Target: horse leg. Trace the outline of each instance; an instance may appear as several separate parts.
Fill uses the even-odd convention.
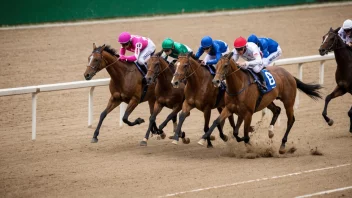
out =
[[[211,114],[211,109],[204,109],[203,113],[204,119],[204,126],[203,130],[205,134],[207,133],[209,129],[209,125]],[[207,135],[205,139],[207,140],[207,148],[213,148],[213,146],[210,139],[210,134],[208,137]]]
[[[348,113],[348,115],[350,118],[350,131],[352,134],[352,107],[351,107]]]
[[[282,140],[282,143],[280,147],[279,152],[280,154],[284,154],[286,152],[285,148],[285,144],[287,141],[288,135],[295,121],[293,106],[293,103],[289,106],[285,104],[285,107],[288,120],[287,123],[287,128],[284,136]]]
[[[328,123],[329,126],[332,126],[333,124],[333,120],[328,117],[327,114],[327,108],[329,103],[331,99],[344,95],[347,92],[345,91],[338,86],[336,86],[332,93],[327,96],[325,100],[325,104],[324,109],[322,113],[322,115],[327,123]]]
[[[185,118],[189,116],[190,114],[190,110],[194,108],[191,106],[185,101],[183,104],[182,108],[182,112],[179,115],[179,122],[176,129],[174,137],[174,140],[171,142],[176,145],[177,145],[179,140],[179,136],[181,135],[181,138],[185,138],[185,133],[183,132],[182,134],[181,129],[181,128],[185,120]]]
[[[95,131],[93,137],[91,141],[91,143],[96,143],[98,142],[98,138],[97,138],[99,134],[100,129],[103,121],[107,115],[109,113],[115,108],[119,105],[120,105],[121,101],[120,100],[116,100],[115,98],[111,96],[109,100],[108,104],[105,110],[101,113],[100,117],[99,122]]]
[[[219,131],[220,138],[225,142],[229,141],[228,140],[228,138],[223,132],[223,127],[225,122],[225,118],[220,124],[221,125],[217,125],[217,127]],[[234,126],[231,124],[231,120],[230,118],[232,115],[232,121],[234,125],[233,116],[232,114],[228,119],[229,119],[231,126]],[[220,108],[217,108],[220,114],[221,114],[222,108],[218,107]]]
[[[281,111],[281,108],[277,106],[272,102],[272,104],[271,102],[267,108],[271,110],[273,114],[273,115],[269,128],[268,134],[269,138],[272,138],[274,135],[274,126]]]
[[[239,131],[240,127],[243,122],[244,119],[243,118],[241,115],[238,115],[237,124],[233,132],[234,137],[235,137],[237,142],[240,142],[244,140],[237,135],[239,135]]]
[[[252,118],[252,113],[247,113],[245,117],[244,118],[244,137],[242,138],[242,142],[243,140],[246,144],[249,143],[250,140],[249,133],[251,126],[250,126]]]
[[[159,125],[159,131],[161,131],[163,135],[164,138],[163,139],[165,138],[165,134],[162,130],[167,124],[171,119],[173,120],[174,128],[173,132],[175,132],[175,129],[177,125],[177,114],[182,108],[182,104],[181,104],[174,107],[173,108],[172,112],[168,115],[164,122],[161,123],[161,125]],[[173,137],[172,135],[171,140]]]
[[[209,129],[202,137],[198,142],[198,144],[203,145],[204,145],[205,141],[205,139],[208,139],[213,131],[217,125],[220,125],[222,121],[223,121],[227,118],[233,114],[227,109],[229,108],[225,107],[221,112],[220,116],[215,120],[214,121],[212,125]]]
[[[138,101],[134,99],[131,99],[126,109],[126,111],[123,117],[123,122],[130,126],[134,126],[134,125],[143,123],[144,121],[145,120],[141,118],[137,118],[134,122],[130,122],[128,119],[128,118],[131,113],[135,108],[138,104]]]
[[[173,135],[169,136],[169,139],[173,139],[174,137],[174,133],[176,132],[177,124],[177,114],[172,118],[173,124]]]
[[[156,100],[148,100],[148,103],[150,111],[150,115],[152,115],[154,110],[154,105],[155,107]],[[157,127],[156,123],[154,120],[151,130],[152,134],[156,134],[154,133],[160,134],[161,132],[160,133]],[[165,137],[164,135],[164,137],[163,140]]]
[[[155,122],[156,118],[157,115],[159,114],[163,107],[159,102],[155,102],[153,111],[152,115],[151,115],[149,120],[150,122],[149,121],[149,126],[146,133],[144,138],[143,139],[140,143],[140,146],[147,146],[147,142],[149,138],[150,132]]]

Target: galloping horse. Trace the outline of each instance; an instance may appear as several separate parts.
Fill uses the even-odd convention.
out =
[[[148,84],[152,84],[156,81],[155,91],[156,101],[154,105],[153,113],[150,117],[150,121],[148,129],[145,136],[143,140],[140,144],[142,146],[147,146],[147,141],[149,137],[150,132],[154,123],[155,123],[156,117],[161,111],[163,107],[167,106],[165,107],[172,109],[172,112],[168,115],[166,119],[159,127],[159,133],[161,133],[161,137],[164,138],[166,134],[162,132],[162,130],[172,118],[174,126],[174,131],[176,130],[177,122],[177,114],[182,108],[182,104],[184,100],[184,84],[182,84],[177,88],[173,88],[171,82],[175,69],[173,65],[169,65],[160,55],[162,53],[160,52],[151,56],[147,63],[148,65],[148,71],[145,78],[146,78]],[[184,141],[189,142],[189,140],[181,139]]]
[[[144,97],[142,97],[143,87],[142,81],[143,77],[134,64],[129,62],[123,62],[118,60],[119,56],[114,49],[109,46],[104,45],[97,48],[93,42],[93,51],[88,58],[88,65],[84,74],[85,80],[90,80],[98,72],[105,68],[111,77],[109,87],[111,95],[107,107],[100,115],[100,119],[91,142],[94,143],[98,142],[97,136],[99,135],[99,131],[103,121],[107,115],[109,113],[122,102],[124,102],[128,104],[126,111],[123,117],[123,122],[131,126],[143,123],[144,119],[138,118],[133,122],[129,122],[128,118],[131,113],[140,102],[148,101],[151,115],[152,114],[155,101],[154,89],[154,85],[149,86]],[[153,132],[158,130],[154,122]]]
[[[219,88],[212,86],[212,76],[209,71],[205,67],[201,66],[199,62],[195,60],[195,59],[192,53],[186,54],[180,54],[176,63],[177,68],[173,78],[171,82],[175,88],[179,87],[182,81],[188,80],[184,90],[185,94],[185,100],[182,106],[182,111],[179,116],[179,122],[175,134],[173,143],[177,144],[181,130],[182,125],[186,117],[190,116],[190,111],[194,108],[196,108],[204,113],[204,132],[207,132],[209,128],[209,123],[212,109],[217,108],[220,113],[225,105],[224,101],[223,94],[218,98]],[[220,133],[220,137],[225,141],[228,140],[227,136],[223,134],[222,127],[224,123],[223,121],[218,127]],[[232,127],[235,128],[235,125],[233,115],[230,115],[229,120]],[[213,147],[209,137],[207,137],[208,147]]]
[[[257,104],[258,97],[261,97],[257,87],[253,81],[253,77],[248,74],[248,71],[242,69],[232,58],[234,52],[231,52],[220,59],[216,67],[216,74],[213,80],[214,86],[219,86],[221,82],[226,79],[227,89],[225,99],[226,105],[221,114],[215,121],[207,133],[203,135],[202,139],[197,143],[203,145],[206,138],[210,136],[215,127],[219,125],[223,120],[235,113],[238,115],[238,119],[236,129],[233,134],[238,142],[243,141],[247,144],[250,139],[248,134],[253,113],[267,107],[274,113],[270,126],[272,128],[281,110],[280,108],[274,105],[273,100],[280,99],[284,105],[288,119],[287,124],[287,128],[278,153],[282,154],[286,152],[285,147],[290,130],[295,120],[293,107],[294,105],[297,87],[299,89],[315,100],[321,97],[318,90],[322,88],[319,84],[306,84],[294,77],[284,69],[280,67],[269,67],[268,69],[276,81],[276,88],[267,93],[262,96],[261,102]],[[244,119],[244,137],[242,138],[238,137],[238,129],[242,123]],[[269,137],[272,138],[273,134],[269,133]]]
[[[327,110],[328,104],[330,100],[343,95],[348,92],[348,93],[352,94],[352,48],[345,44],[342,40],[337,33],[340,28],[334,30],[330,28],[329,32],[323,36],[323,40],[322,44],[319,49],[320,55],[323,56],[329,52],[334,51],[336,63],[337,63],[337,67],[335,75],[335,80],[337,84],[333,92],[328,95],[325,100],[325,105],[322,114],[325,120],[329,126],[333,125],[333,120],[327,116]],[[350,131],[352,134],[352,106],[347,114],[350,118]]]

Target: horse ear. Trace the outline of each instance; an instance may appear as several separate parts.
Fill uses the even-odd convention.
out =
[[[231,59],[234,53],[232,52],[230,52],[227,57],[229,61]]]
[[[105,49],[106,45],[105,44],[101,47],[100,52],[101,52]]]
[[[333,30],[331,26],[329,32],[333,32]]]
[[[161,56],[161,55],[163,52],[163,50],[160,51],[155,54],[157,56]]]
[[[192,54],[192,52],[191,52],[187,54],[187,58],[189,58]]]
[[[93,50],[95,50],[97,48],[95,43],[93,43]]]

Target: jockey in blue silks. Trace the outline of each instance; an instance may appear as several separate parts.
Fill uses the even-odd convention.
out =
[[[204,36],[201,41],[201,45],[198,50],[195,56],[197,59],[205,52],[207,53],[206,57],[204,59],[201,63],[203,65],[213,65],[215,66],[216,64],[220,59],[222,55],[223,55],[230,51],[229,50],[228,46],[224,41],[218,40],[214,40],[210,37],[208,36]]]

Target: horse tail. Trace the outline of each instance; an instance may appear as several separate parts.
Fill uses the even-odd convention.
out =
[[[297,88],[301,91],[302,91],[306,94],[311,98],[314,100],[322,99],[322,95],[321,97],[319,90],[322,88],[324,88],[319,84],[306,84],[301,81],[295,77],[294,78],[296,81]]]

